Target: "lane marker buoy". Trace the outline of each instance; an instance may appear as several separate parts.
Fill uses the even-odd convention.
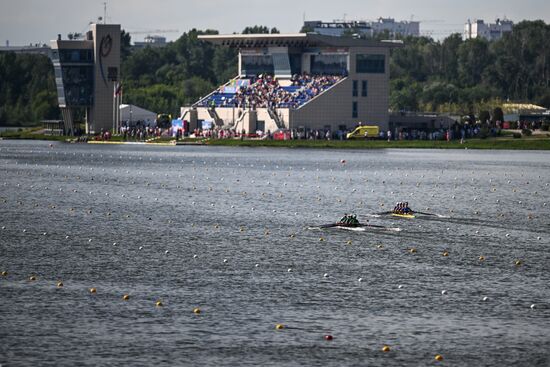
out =
[[[97,292],[96,288],[93,287],[89,289],[90,293],[95,294]]]
[[[282,324],[276,324],[275,328],[278,330],[280,330],[284,329],[284,325]]]

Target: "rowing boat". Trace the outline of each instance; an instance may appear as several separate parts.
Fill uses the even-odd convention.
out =
[[[353,224],[336,223],[327,224],[308,228],[313,229],[327,229],[331,228],[355,231],[364,231],[368,229],[379,230],[397,231],[401,231],[400,228],[381,226],[383,225],[376,225],[363,223]]]
[[[391,213],[392,216],[397,217],[410,219],[415,218],[415,215],[413,214],[405,214]]]

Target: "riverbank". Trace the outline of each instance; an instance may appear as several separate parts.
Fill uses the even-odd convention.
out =
[[[262,140],[237,140],[225,139],[209,140],[206,145],[219,146],[262,147],[301,148],[315,148],[319,149],[323,148],[338,149],[384,149],[395,148],[404,149],[408,148],[421,149],[488,149],[531,150],[550,150],[550,137],[538,137],[508,138],[470,139],[461,144],[460,141],[434,141],[414,140],[398,141],[372,140],[367,141],[363,140],[345,140],[341,141],[337,140]]]
[[[440,140],[433,141],[425,140],[408,140],[398,141],[372,140],[265,140],[247,139],[243,140],[237,139],[186,139],[176,141],[168,137],[164,137],[144,142],[126,141],[117,135],[108,141],[97,141],[91,140],[87,143],[98,144],[149,144],[173,146],[178,145],[199,145],[222,146],[251,147],[305,148],[324,149],[389,149],[393,148],[404,149],[410,148],[415,149],[475,149],[516,150],[550,150],[550,133],[530,135],[519,138],[513,138],[509,136],[481,139],[469,139],[462,144],[457,139],[449,142]],[[52,141],[73,142],[74,138],[66,136],[55,136],[42,134],[34,130],[23,130],[19,131],[7,131],[0,133],[0,139],[48,140]]]

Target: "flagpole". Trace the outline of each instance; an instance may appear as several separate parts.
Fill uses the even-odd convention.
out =
[[[113,82],[113,122],[112,124],[113,136],[115,132],[116,111],[116,82]]]

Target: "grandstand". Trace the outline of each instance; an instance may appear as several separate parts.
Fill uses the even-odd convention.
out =
[[[281,129],[342,130],[350,129],[360,123],[379,126],[381,130],[388,130],[389,68],[389,50],[393,47],[400,47],[400,43],[308,34],[203,35],[198,38],[216,45],[238,49],[238,75],[192,105],[181,108],[181,119],[188,120],[192,129],[208,126],[233,129],[252,133],[258,130],[274,132]]]

